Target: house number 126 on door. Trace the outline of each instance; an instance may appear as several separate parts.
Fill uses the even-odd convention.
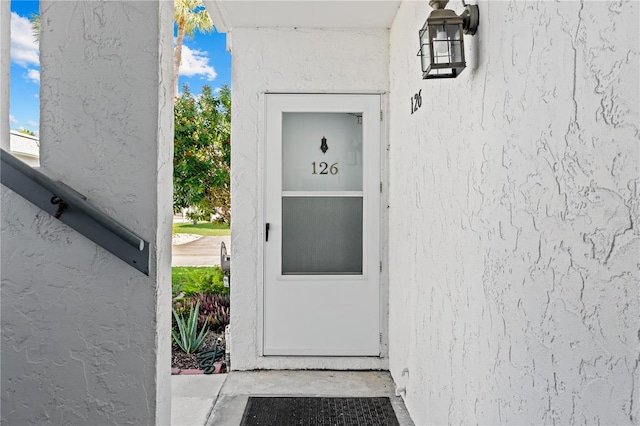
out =
[[[323,175],[327,175],[329,174],[334,175],[338,174],[339,171],[337,162],[330,165],[326,162],[321,162],[316,166],[316,162],[312,162],[313,169],[312,174],[314,175],[318,174]]]

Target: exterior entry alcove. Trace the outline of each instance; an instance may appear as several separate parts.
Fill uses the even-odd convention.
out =
[[[385,268],[380,273],[380,262],[385,263],[386,211],[379,207],[385,204],[386,191],[380,192],[381,181],[386,185],[386,171],[387,122],[384,118],[387,106],[389,46],[389,29],[399,5],[397,1],[334,2],[326,1],[291,2],[241,2],[211,1],[205,3],[218,30],[227,32],[227,42],[232,54],[232,171],[232,273],[231,354],[233,369],[388,369],[388,287]],[[370,348],[363,352],[350,350],[333,353],[319,347],[304,356],[288,356],[278,349],[269,350],[269,342],[264,340],[266,314],[264,302],[271,295],[265,287],[266,264],[275,228],[270,229],[270,241],[265,244],[265,223],[269,222],[266,178],[272,153],[268,147],[267,136],[269,129],[269,97],[282,94],[319,96],[356,95],[377,99],[375,112],[368,112],[370,122],[380,131],[376,152],[378,159],[375,168],[378,177],[364,183],[375,189],[378,198],[374,220],[380,243],[365,247],[365,261],[374,266],[380,282],[378,290],[371,300],[376,309],[369,321],[375,324],[371,329]],[[339,295],[332,287],[326,299],[320,300],[318,306],[331,305]],[[297,111],[322,113],[334,111],[315,108]],[[336,320],[330,318],[325,325],[327,329],[337,326]],[[352,161],[357,161],[357,147],[353,147]],[[337,112],[359,112],[355,110],[333,109]],[[330,136],[328,140],[329,148],[326,157],[332,152]],[[319,135],[317,153],[322,157]],[[287,355],[304,355],[290,350]],[[275,319],[282,324],[284,317]],[[319,157],[316,166],[323,161]]]
[[[467,68],[455,79],[428,82],[420,77],[418,32],[431,11],[428,1],[326,1],[265,2],[212,0],[206,3],[219,30],[226,31],[233,59],[233,178],[232,353],[234,369],[327,368],[388,368],[399,387],[405,389],[404,400],[416,424],[477,423],[634,423],[639,418],[638,397],[637,334],[638,294],[638,119],[638,2],[478,2],[481,18],[477,34],[465,43]],[[382,358],[262,357],[262,306],[264,282],[265,160],[266,96],[277,93],[381,93],[383,120],[381,173],[383,183],[382,248]],[[448,6],[460,13],[463,2],[451,1]],[[409,101],[421,95],[422,103],[417,111]]]

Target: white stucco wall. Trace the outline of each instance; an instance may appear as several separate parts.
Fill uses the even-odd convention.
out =
[[[32,167],[39,167],[39,138],[17,132],[11,131],[9,133],[9,142],[10,140],[9,152],[14,156]]]
[[[263,183],[264,92],[319,93],[382,93],[388,91],[388,30],[363,29],[359,30],[313,29],[267,29],[235,28],[230,33],[233,48],[232,55],[233,82],[232,143],[232,224],[231,337],[232,369],[281,368],[323,368],[342,369],[349,368],[372,369],[387,368],[387,358],[367,358],[261,357],[261,291],[263,283],[262,255],[263,241]],[[383,287],[385,306],[387,289],[385,281]],[[386,317],[386,307],[382,314]]]
[[[86,195],[90,202],[151,243],[150,273],[147,277],[2,186],[2,424],[168,424],[170,420],[170,265],[172,122],[172,2],[144,1],[95,2],[42,0],[41,5],[41,171]]]
[[[421,81],[417,32],[431,10],[426,2],[404,1],[391,29],[390,102],[390,369],[398,385],[407,387],[405,402],[416,424],[636,424],[640,421],[639,378],[639,228],[639,49],[638,28],[640,4],[634,1],[612,2],[480,2],[480,25],[477,36],[466,38],[469,67],[455,80]],[[422,108],[410,115],[410,98],[422,89]],[[461,13],[461,2],[451,2],[450,7]]]

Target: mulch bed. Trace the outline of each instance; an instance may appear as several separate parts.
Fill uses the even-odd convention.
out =
[[[212,349],[214,348],[216,340],[221,336],[224,338],[224,333],[222,332],[218,333],[210,332],[196,354],[185,354],[176,344],[172,344],[172,361],[171,365],[172,369],[188,370],[201,369],[199,365],[199,361],[197,358],[197,353]],[[224,361],[224,358],[219,360]]]

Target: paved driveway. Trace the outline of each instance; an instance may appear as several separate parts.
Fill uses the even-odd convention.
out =
[[[220,264],[220,252],[221,242],[224,241],[228,253],[230,253],[230,236],[204,236],[197,240],[186,244],[172,246],[172,266],[212,266]]]

